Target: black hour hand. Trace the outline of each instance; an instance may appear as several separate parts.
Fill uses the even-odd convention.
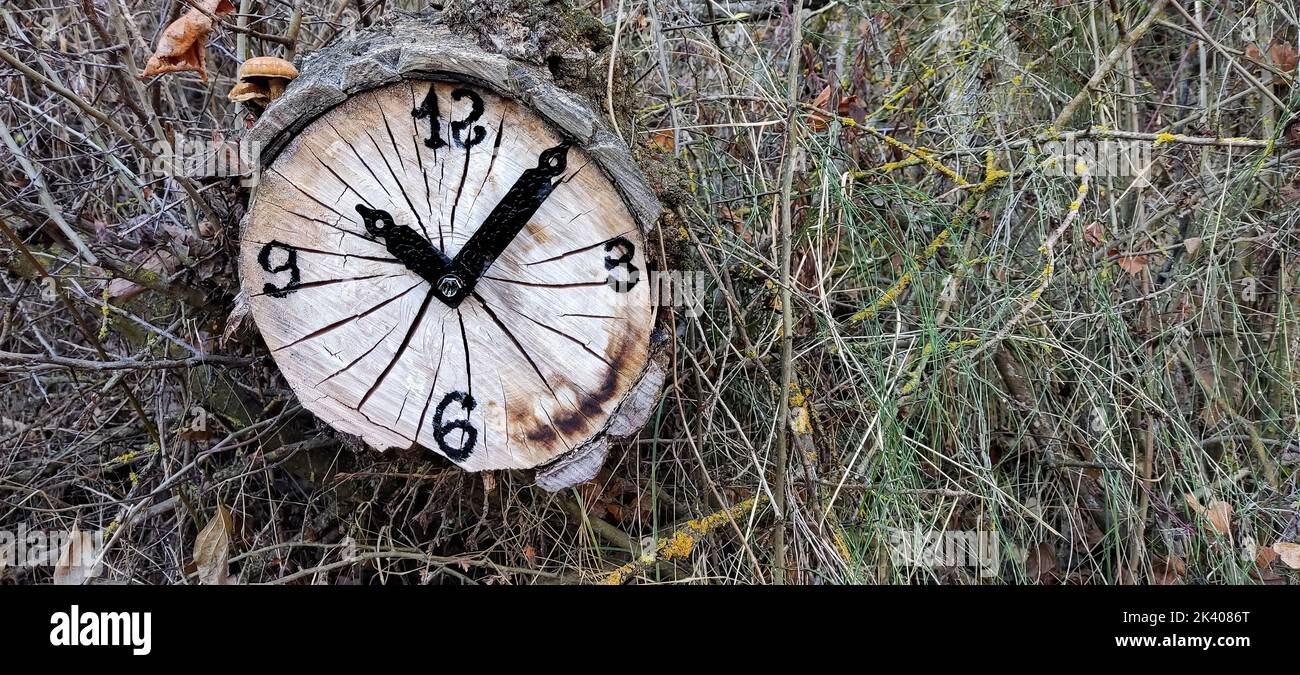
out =
[[[472,293],[476,283],[525,226],[558,184],[556,180],[566,170],[569,145],[566,141],[543,151],[539,156],[537,166],[524,171],[451,262],[447,272],[435,287],[441,299],[450,306],[455,306]]]
[[[382,239],[387,251],[400,262],[435,287],[449,265],[450,261],[443,252],[409,226],[395,224],[391,214],[383,210],[370,208],[358,203],[355,210],[362,216],[366,230],[371,236]]]

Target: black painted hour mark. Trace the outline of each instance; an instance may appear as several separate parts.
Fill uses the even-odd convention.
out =
[[[413,117],[417,120],[428,118],[430,122],[430,137],[424,140],[425,146],[435,150],[448,144],[441,138],[439,108],[435,84],[431,85],[422,103],[412,111]]]
[[[639,282],[639,268],[631,262],[635,253],[635,245],[624,237],[620,236],[608,241],[604,247],[607,253],[618,247],[620,253],[617,257],[609,255],[605,256],[604,263],[605,269],[611,271],[621,268],[622,272],[619,276],[612,274],[608,275],[606,283],[617,292],[626,293],[633,289]]]
[[[284,272],[289,272],[289,280],[284,286],[278,287],[270,283],[266,283],[263,288],[264,293],[273,297],[281,298],[294,291],[300,284],[300,272],[297,261],[297,249],[274,240],[265,245],[258,254],[258,262],[265,271],[277,275]],[[287,255],[283,263],[273,264],[271,257],[272,251],[277,249],[285,251]]]
[[[451,92],[452,101],[459,101],[467,97],[471,103],[470,114],[464,120],[452,120],[450,124],[451,141],[458,147],[469,149],[485,140],[487,129],[481,125],[474,125],[485,113],[485,104],[477,92],[465,87],[460,87]],[[413,109],[412,114],[416,120],[429,119],[430,127],[429,137],[423,141],[425,146],[434,150],[449,145],[442,137],[440,128],[441,120],[436,85],[431,85],[425,97],[419,106]],[[467,136],[466,131],[472,128]]]
[[[442,399],[436,408],[432,422],[434,426],[433,434],[440,450],[448,457],[456,461],[463,461],[471,455],[477,439],[477,431],[472,425],[469,419],[469,414],[477,405],[471,394],[459,391],[452,391]],[[466,415],[465,419],[458,419],[443,423],[443,416],[446,409],[453,402],[460,404]],[[453,447],[447,443],[446,438],[454,430],[462,431],[459,447]]]
[[[486,129],[481,125],[475,125],[469,138],[461,138],[467,128],[482,117],[485,110],[484,102],[476,92],[470,89],[462,87],[453,91],[451,97],[455,102],[467,97],[471,100],[471,110],[469,116],[459,121],[452,121],[450,126],[452,140],[459,146],[468,149],[482,142],[486,135]]]

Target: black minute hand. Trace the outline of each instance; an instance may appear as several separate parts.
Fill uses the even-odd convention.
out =
[[[408,268],[435,287],[449,265],[450,261],[445,254],[409,226],[395,224],[391,214],[383,210],[369,208],[359,203],[355,209],[363,218],[366,231],[373,237],[382,238],[388,252]]]
[[[540,153],[537,167],[525,170],[453,259],[447,271],[434,287],[436,293],[445,304],[455,307],[472,292],[479,279],[526,225],[557,185],[555,179],[565,171],[569,144],[567,140]]]

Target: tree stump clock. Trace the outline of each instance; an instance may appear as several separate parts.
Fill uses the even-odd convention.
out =
[[[442,455],[468,471],[540,467],[537,483],[552,491],[592,478],[604,460],[610,438],[637,432],[657,400],[665,372],[652,347],[656,317],[644,236],[658,216],[660,205],[626,148],[582,98],[557,87],[545,72],[487,51],[435,23],[408,18],[311,55],[293,85],[267,109],[245,138],[261,147],[261,174],[241,232],[240,275],[252,315],[277,365],[305,407],[339,431],[359,437],[374,449],[422,448]]]

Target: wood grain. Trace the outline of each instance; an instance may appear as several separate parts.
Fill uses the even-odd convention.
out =
[[[396,222],[422,233],[449,257],[454,256],[515,180],[562,136],[528,107],[481,87],[473,87],[484,103],[484,115],[459,136],[470,140],[474,125],[484,128],[483,142],[466,147],[453,140],[448,122],[468,117],[471,103],[451,95],[465,83],[406,80],[354,95],[309,124],[285,145],[263,174],[247,219],[241,246],[241,276],[250,296],[251,311],[274,358],[305,407],[336,428],[380,449],[417,446],[438,450],[434,419],[439,405],[450,392],[464,392],[475,402],[467,417],[463,402],[450,401],[442,421],[468,419],[476,434],[470,454],[457,462],[466,469],[530,468],[551,460],[601,435],[624,397],[646,370],[654,321],[642,232],[619,191],[581,146],[569,150],[567,175],[478,284],[475,295],[453,310],[432,297],[428,283],[390,256],[383,243],[367,233],[355,205],[389,211]],[[620,236],[636,247],[631,260],[644,278],[626,293],[607,285],[607,243]],[[441,115],[440,132],[450,145],[434,150],[425,146],[430,124],[411,115],[430,87],[436,88]],[[292,248],[300,275],[295,289],[279,292],[291,278],[285,267]],[[464,447],[466,435],[458,428],[442,439],[454,450]]]

